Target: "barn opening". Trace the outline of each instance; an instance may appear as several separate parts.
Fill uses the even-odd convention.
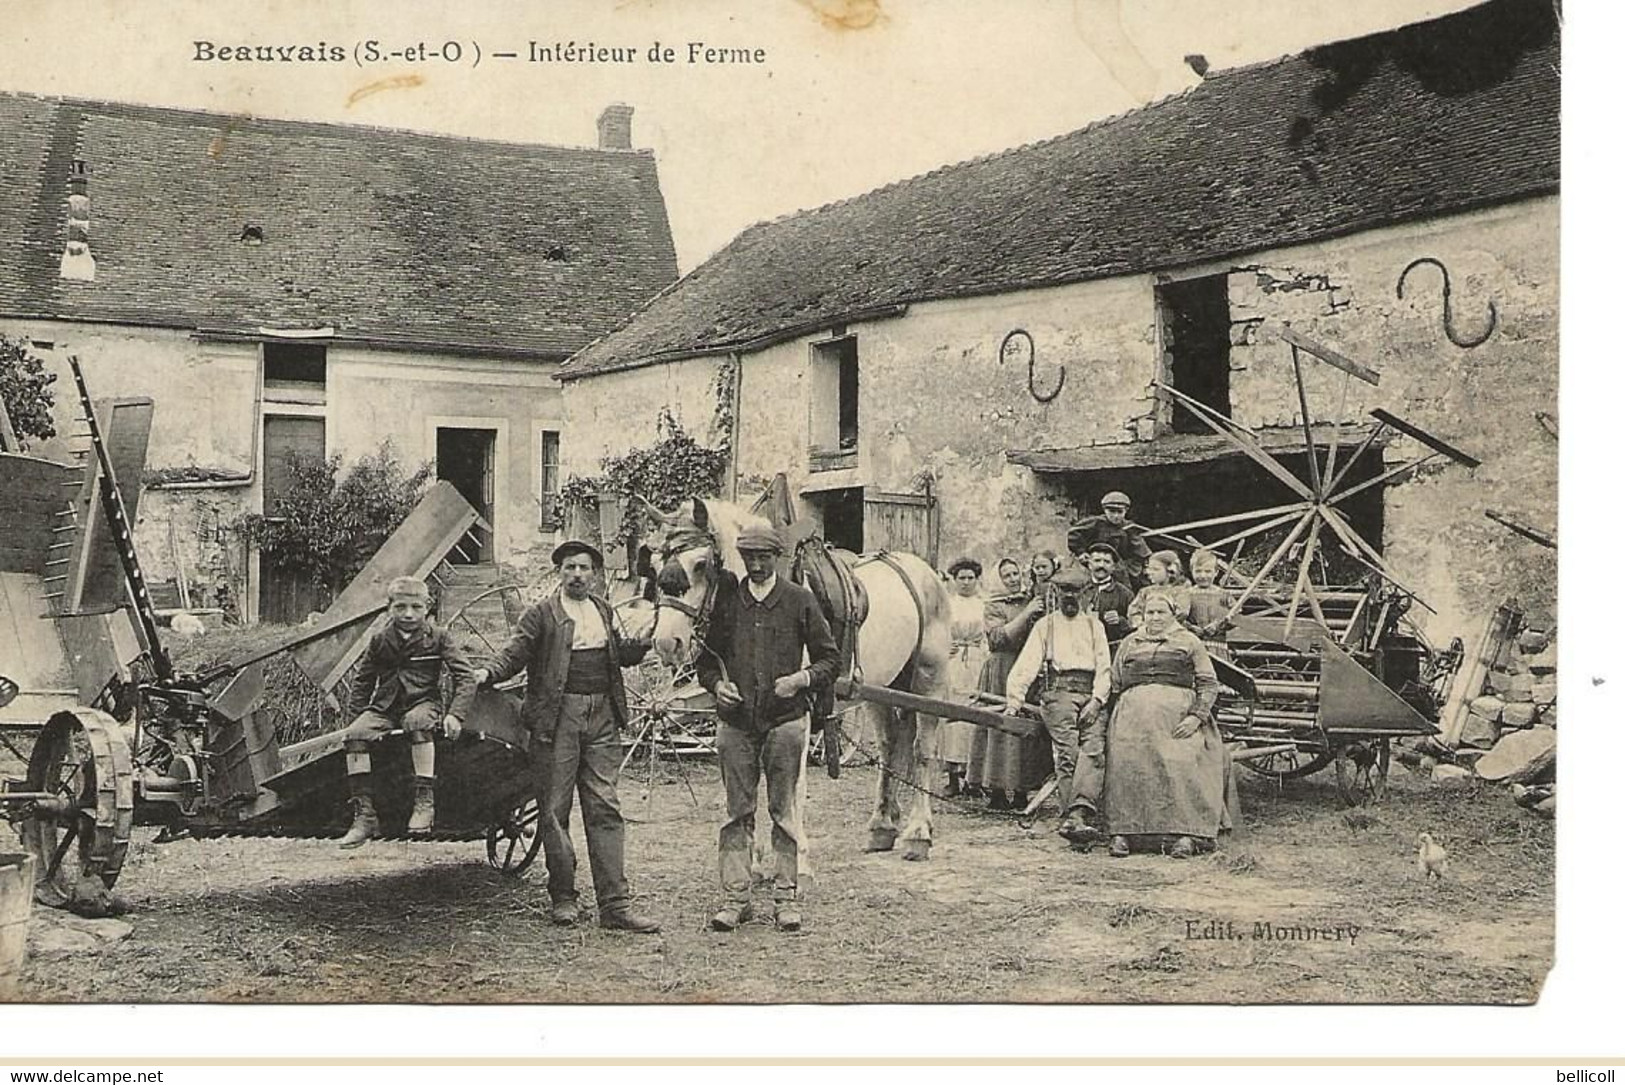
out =
[[[812,363],[810,370],[809,434],[812,451],[827,454],[853,453],[857,450],[859,439],[859,362],[857,339],[851,335],[811,345]]]
[[[1158,284],[1155,289],[1165,379],[1173,388],[1225,417],[1231,416],[1230,385],[1230,313],[1228,301],[1228,276],[1221,274]],[[1172,408],[1172,425],[1174,433],[1205,434],[1212,430],[1193,410],[1178,402]]]
[[[484,523],[474,525],[447,558],[453,564],[486,564],[494,561],[492,532],[495,524],[494,483],[497,430],[482,428],[436,427],[435,460],[437,478],[451,483],[466,501],[478,512]]]
[[[816,510],[821,520],[824,539],[832,545],[856,553],[862,553],[865,547],[863,487],[850,487],[806,494],[806,499]]]
[[[1150,529],[1300,502],[1298,495],[1242,453],[1219,452],[1172,462],[1153,460],[1151,451],[1129,445],[1113,449],[1105,448],[1013,453],[1015,462],[1025,462],[1076,509],[1077,517],[1099,514],[1099,499],[1108,492],[1119,489],[1132,497],[1131,521]],[[1384,487],[1375,486],[1336,506],[1357,534],[1381,552],[1384,526]],[[1335,539],[1323,538],[1324,568],[1317,570],[1316,582],[1341,585],[1361,584],[1369,573],[1363,565],[1344,554]],[[1349,470],[1338,489],[1345,490],[1379,475],[1384,468],[1380,441],[1349,465],[1354,448],[1340,447],[1336,471]],[[1246,539],[1239,554],[1245,567],[1255,567],[1287,536],[1295,520]],[[1184,532],[1206,545],[1268,519],[1262,517]],[[1296,452],[1272,448],[1276,458],[1297,478],[1308,479],[1308,456],[1298,435]],[[1187,559],[1193,545],[1148,535],[1151,549],[1174,549]],[[1316,459],[1324,471],[1328,451],[1317,432]],[[1228,562],[1239,556],[1234,543],[1220,548],[1220,556]],[[1212,439],[1172,438],[1171,442],[1219,441]],[[1285,567],[1278,567],[1276,576],[1286,575]],[[1264,432],[1266,442],[1277,435]],[[1162,442],[1165,456],[1170,442]]]

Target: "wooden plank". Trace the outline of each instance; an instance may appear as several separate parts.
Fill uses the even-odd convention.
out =
[[[1509,530],[1549,549],[1557,550],[1557,543],[1555,539],[1548,535],[1512,518],[1492,510],[1485,510],[1485,516]]]
[[[60,690],[70,685],[69,669],[65,647],[55,625],[50,617],[43,584],[39,578],[27,573],[0,573],[0,663],[6,674],[24,691]]]
[[[153,401],[144,397],[106,401],[97,405],[97,416],[102,425],[103,441],[112,465],[113,476],[132,530],[138,521],[142,474],[145,466],[154,413]],[[77,598],[70,598],[71,610],[123,605],[129,598],[124,569],[108,522],[98,502],[87,522],[90,538],[84,556],[83,582]]]
[[[838,697],[878,704],[889,707],[935,715],[945,720],[963,721],[1019,737],[1035,734],[1042,728],[1038,722],[1020,717],[1010,716],[965,704],[931,698],[908,692],[841,679],[835,683],[835,691]]]
[[[1467,659],[1457,673],[1441,713],[1441,742],[1453,749],[1459,745],[1471,701],[1482,693],[1490,668],[1521,619],[1521,615],[1505,602],[1487,619],[1473,655]]]
[[[331,691],[363,650],[372,624],[355,620],[371,611],[376,612],[387,606],[387,582],[399,576],[426,577],[476,521],[478,515],[450,482],[443,480],[432,485],[418,505],[321,617],[323,624],[352,622],[327,639],[306,645],[292,652],[297,665],[323,692]]]
[[[1411,437],[1424,445],[1464,466],[1475,469],[1482,462],[1438,438],[1380,408],[1370,411],[1370,415],[1392,428]]]
[[[1311,354],[1320,360],[1366,383],[1375,386],[1379,384],[1380,376],[1377,372],[1296,331],[1289,326],[1282,326],[1281,331],[1281,338],[1291,345]]]

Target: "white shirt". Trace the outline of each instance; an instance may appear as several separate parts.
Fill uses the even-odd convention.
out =
[[[576,600],[561,591],[560,596],[561,604],[566,614],[573,622],[572,650],[604,648],[608,642],[608,632],[600,612],[591,598]]]
[[[746,578],[746,586],[754,600],[759,603],[769,595],[776,586],[777,579],[775,571],[764,584],[759,586],[752,580]]]
[[[1080,670],[1093,672],[1092,696],[1103,704],[1108,699],[1111,687],[1111,662],[1109,646],[1104,628],[1095,613],[1083,612],[1071,619],[1056,611],[1041,617],[1035,624],[1008,675],[1006,693],[1007,699],[1024,700],[1028,689],[1037,677],[1046,658],[1051,660],[1056,671]]]

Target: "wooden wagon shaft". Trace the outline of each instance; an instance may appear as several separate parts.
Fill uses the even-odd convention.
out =
[[[886,687],[855,682],[848,679],[839,679],[835,684],[835,692],[839,697],[873,703],[909,711],[921,712],[948,720],[967,722],[1019,737],[1026,737],[1039,731],[1040,723],[1016,716],[1009,716],[974,706],[927,697]]]

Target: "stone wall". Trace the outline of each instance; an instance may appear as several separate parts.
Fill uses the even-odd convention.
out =
[[[1304,358],[1311,418],[1368,422],[1367,411],[1382,406],[1484,461],[1478,469],[1435,467],[1387,491],[1383,546],[1396,571],[1440,612],[1428,619],[1430,636],[1462,635],[1503,598],[1514,596],[1529,610],[1552,609],[1555,599],[1555,558],[1485,518],[1486,507],[1550,532],[1556,523],[1556,444],[1535,416],[1557,410],[1557,201],[1544,200],[1262,253],[1178,273],[1227,276],[1231,327],[1231,400],[1235,418],[1250,426],[1292,426],[1300,415],[1289,350],[1275,331],[1281,321],[1380,372],[1379,387],[1345,382],[1340,371]],[[1135,275],[1053,288],[916,304],[902,316],[852,326],[860,357],[859,443],[854,463],[836,470],[814,471],[808,454],[808,366],[812,345],[830,335],[803,337],[746,355],[741,368],[736,480],[742,500],[752,486],[784,470],[795,494],[855,485],[907,492],[928,474],[941,503],[941,554],[990,558],[1062,544],[1065,527],[1097,497],[1087,476],[1064,486],[1008,462],[1006,451],[1118,444],[1166,433],[1170,415],[1151,383],[1164,377],[1155,288],[1163,276]],[[715,408],[707,392],[717,360],[697,359],[570,382],[564,386],[570,433],[590,430],[593,457],[646,443],[657,407],[671,403],[696,434]],[[1481,333],[1493,300],[1498,324],[1484,345],[1463,350],[1444,335],[1440,272],[1429,265],[1412,271],[1401,300],[1395,286],[1407,263],[1430,256],[1450,269],[1455,325],[1462,338]],[[1001,342],[1014,329],[1026,330],[1035,346],[1031,380],[1042,394],[1061,388],[1048,404],[1031,396],[1025,358],[1000,355]],[[1403,439],[1387,448],[1390,460],[1416,451]]]
[[[543,528],[539,504],[542,432],[563,430],[563,409],[551,365],[450,355],[334,347],[329,350],[324,402],[278,402],[275,394],[261,396],[258,344],[203,341],[182,330],[0,320],[0,332],[28,337],[59,378],[54,387],[59,438],[30,448],[30,455],[66,461],[71,447],[67,435],[79,431],[78,402],[66,359],[78,355],[94,399],[146,395],[156,406],[147,462],[149,473],[228,481],[147,489],[138,511],[135,538],[149,581],[159,585],[175,579],[177,558],[185,566],[197,606],[211,605],[228,580],[238,608],[248,609],[250,557],[232,524],[262,506],[261,418],[268,413],[324,417],[327,451],[351,461],[376,451],[387,438],[408,466],[434,461],[436,425],[497,430],[495,466],[496,561],[527,569],[550,550],[556,537]]]

